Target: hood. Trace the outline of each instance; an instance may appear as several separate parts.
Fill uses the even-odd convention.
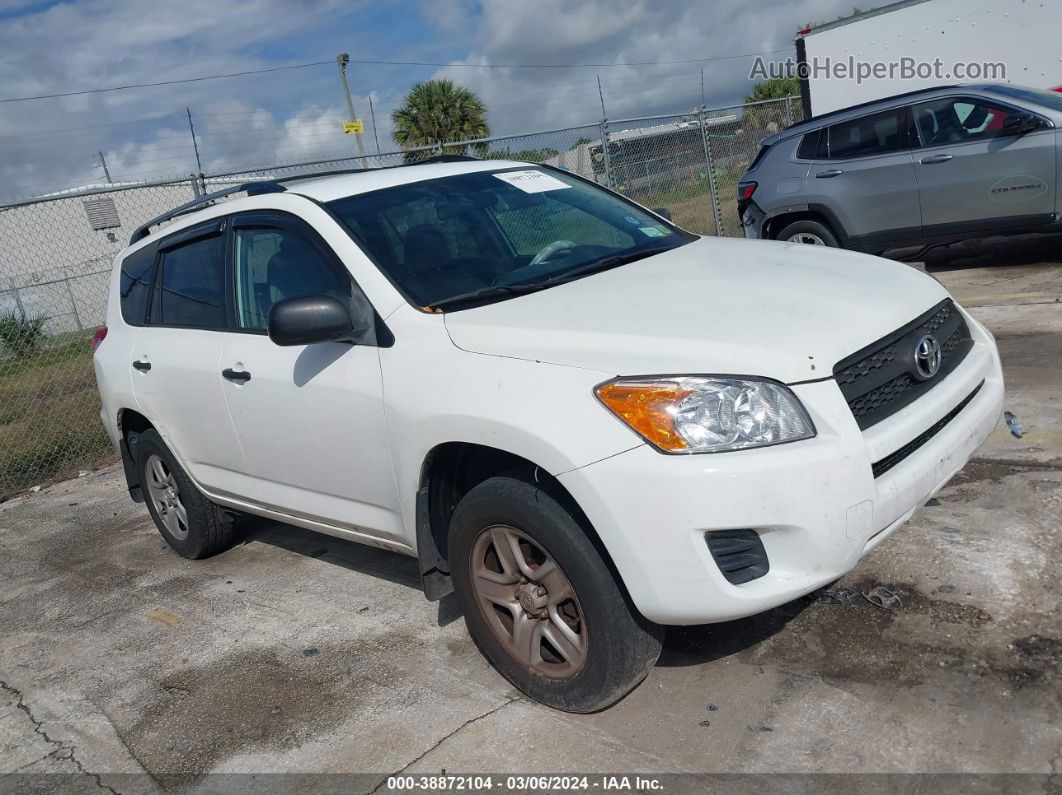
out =
[[[691,374],[759,375],[788,383],[829,377],[838,361],[904,325],[948,296],[937,281],[904,264],[838,249],[791,243],[706,237],[676,249],[562,285],[480,307],[444,314],[445,324],[454,344],[467,351],[588,368],[608,375]]]

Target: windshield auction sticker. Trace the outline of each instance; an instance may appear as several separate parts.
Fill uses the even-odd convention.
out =
[[[538,170],[523,170],[493,174],[495,177],[514,186],[527,193],[536,193],[572,187],[558,179]]]

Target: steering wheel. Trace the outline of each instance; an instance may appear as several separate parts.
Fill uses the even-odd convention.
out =
[[[577,244],[568,240],[561,239],[550,243],[545,246],[536,253],[529,263],[529,265],[537,265],[547,261],[560,251],[574,249]]]

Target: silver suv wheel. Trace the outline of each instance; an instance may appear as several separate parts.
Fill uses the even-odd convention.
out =
[[[801,244],[825,246],[826,245],[825,241],[817,235],[807,232],[799,232],[788,237],[788,242],[801,243]]]
[[[146,461],[147,490],[160,519],[176,540],[183,540],[188,537],[189,529],[187,512],[181,498],[179,487],[176,480],[161,457],[152,453]]]

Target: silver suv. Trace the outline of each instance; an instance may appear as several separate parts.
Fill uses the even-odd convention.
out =
[[[1004,84],[954,86],[921,90],[815,117],[767,138],[738,186],[738,210],[747,236],[853,249],[877,254],[911,247],[921,249],[987,235],[1061,231],[1058,178],[1062,164],[1058,128],[1062,123],[1062,94]]]

